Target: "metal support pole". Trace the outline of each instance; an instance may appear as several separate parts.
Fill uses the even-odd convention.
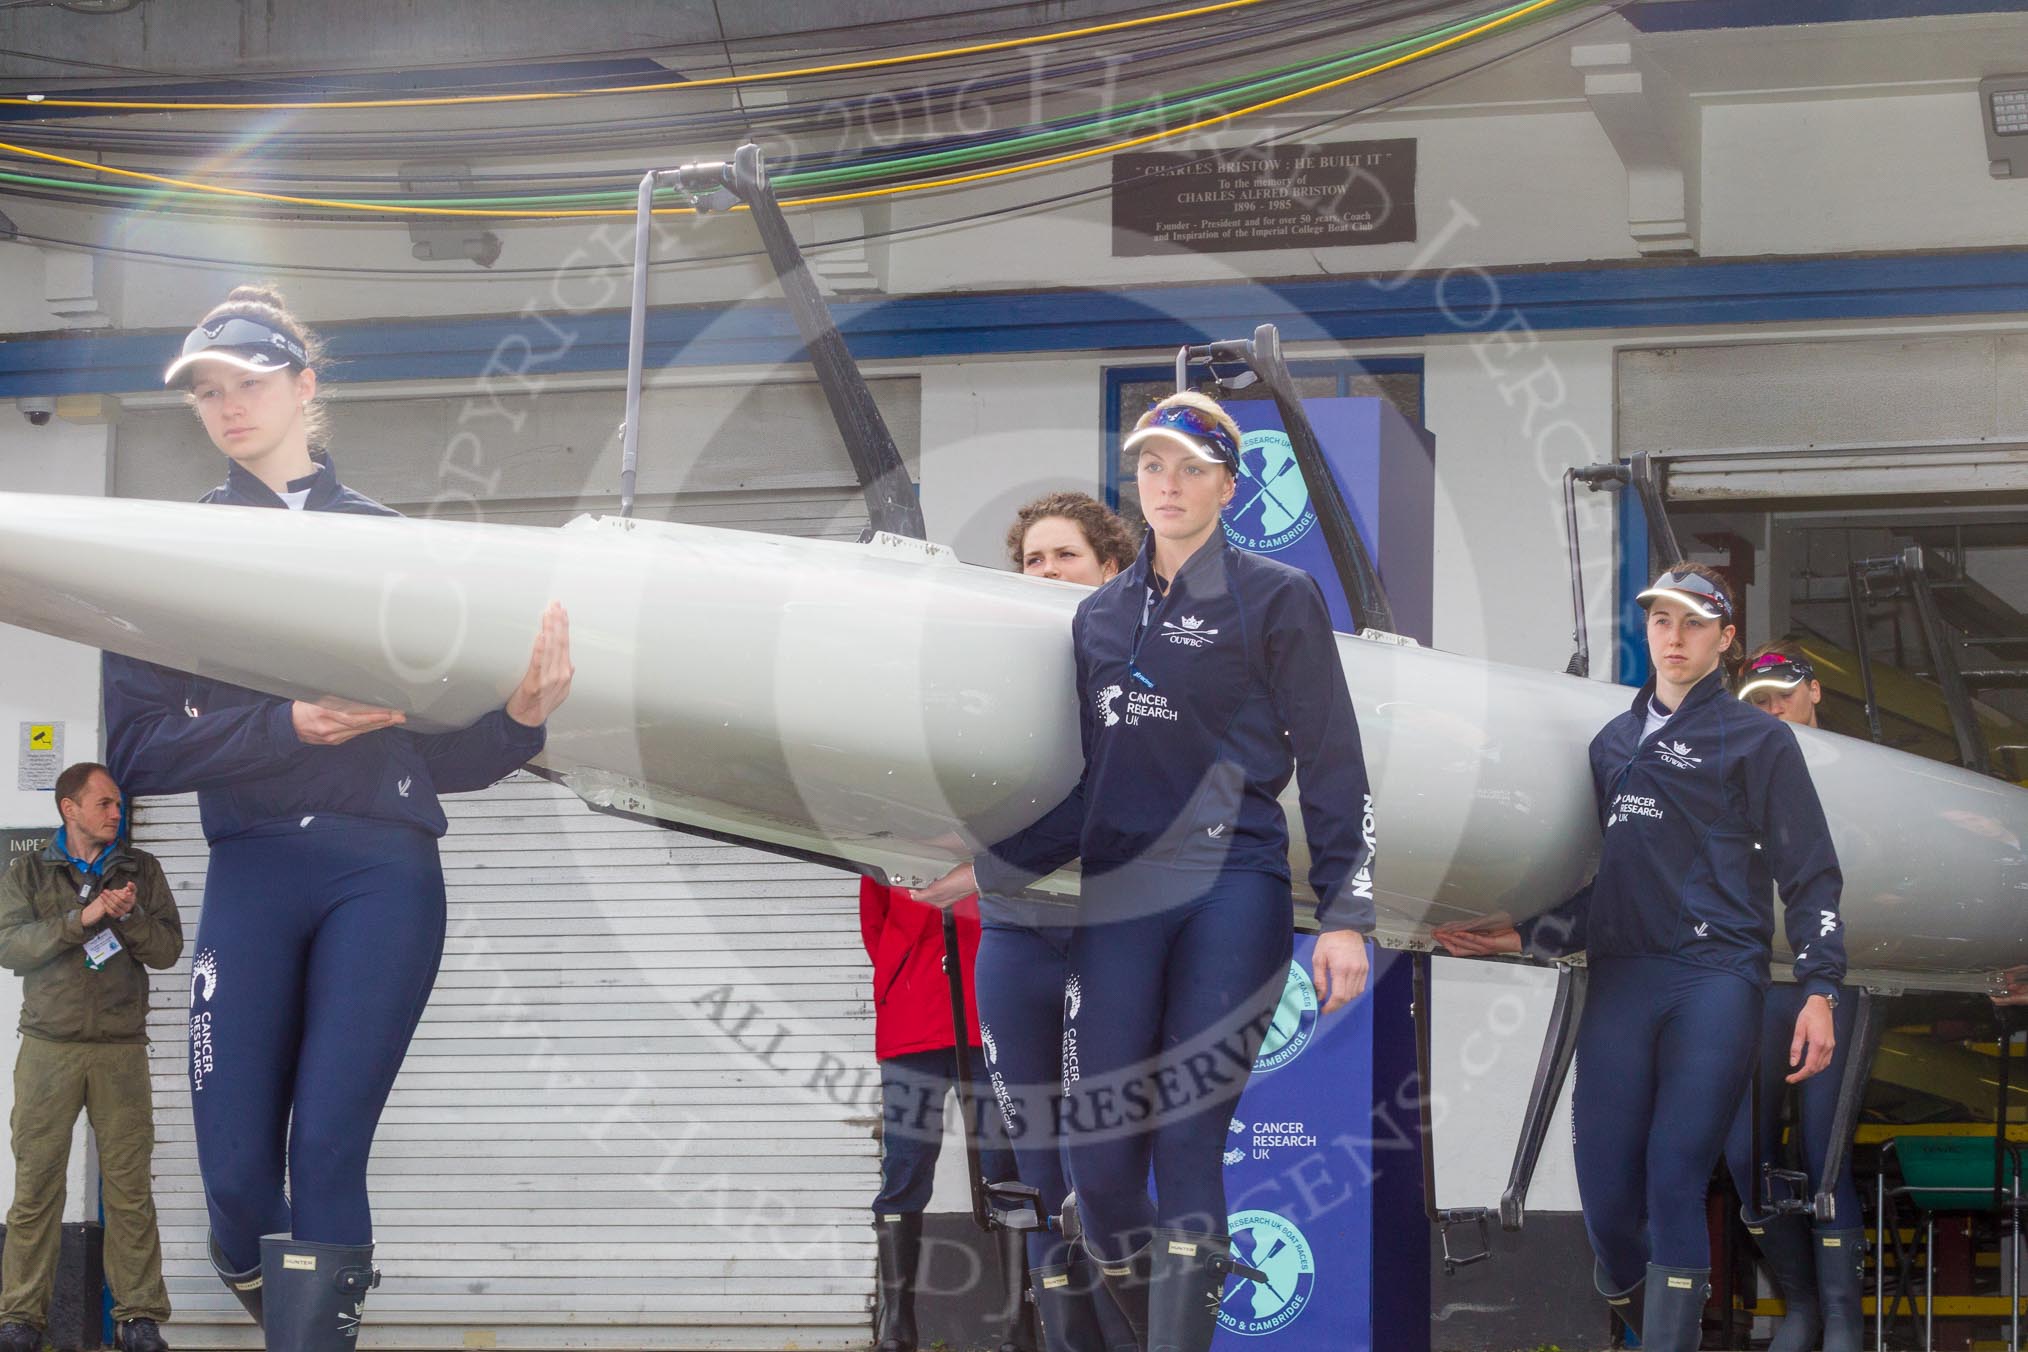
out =
[[[955,908],[945,908],[942,913],[944,960],[953,1022],[955,1079],[964,1125],[964,1135],[973,1217],[982,1230],[993,1229],[992,1212],[988,1202],[982,1170],[978,1137],[979,1131],[970,1064],[969,1020],[967,1016],[963,956]]]
[[[1588,970],[1567,965],[1559,967],[1554,1001],[1506,1187],[1499,1206],[1502,1228],[1515,1232],[1523,1227],[1527,1193],[1574,1055],[1577,1032],[1588,989]]]
[[[635,495],[644,357],[645,325],[648,291],[648,274],[653,230],[653,196],[658,187],[679,175],[681,170],[658,170],[645,173],[638,184],[637,194],[629,324],[629,337],[622,444],[620,516],[631,517]]]
[[[1841,1219],[1835,1215],[1835,1180],[1842,1177],[1850,1151],[1870,1074],[1878,1050],[1880,1027],[1871,991],[1859,986],[1851,994],[1855,1005],[1851,1036],[1852,1046],[1848,1049],[1831,1126],[1830,1142],[1820,1177],[1820,1187],[1810,1205],[1816,1225],[1827,1228]]]
[[[1278,330],[1273,324],[1261,324],[1249,340],[1231,340],[1180,348],[1176,360],[1177,391],[1189,389],[1188,368],[1195,362],[1243,364],[1269,389],[1325,536],[1326,544],[1356,627],[1396,633],[1396,625],[1380,576],[1328,464],[1281,352]]]
[[[1848,603],[1851,611],[1854,631],[1854,646],[1863,686],[1864,707],[1871,739],[1876,744],[1884,743],[1884,732],[1875,685],[1873,663],[1867,627],[1866,603],[1870,598],[1869,565],[1864,561],[1853,561],[1848,567]]]
[[[1942,689],[1963,765],[1979,773],[1991,774],[1991,767],[1982,732],[1973,711],[1970,693],[1964,682],[1955,650],[1936,605],[1920,546],[1911,546],[1901,554],[1901,574],[1912,600],[1932,658],[1936,681]]]

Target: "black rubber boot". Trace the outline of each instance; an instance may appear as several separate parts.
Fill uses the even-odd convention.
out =
[[[1638,1282],[1622,1291],[1611,1290],[1609,1277],[1602,1265],[1595,1262],[1594,1275],[1594,1287],[1608,1305],[1615,1327],[1624,1336],[1615,1340],[1615,1345],[1639,1347],[1645,1295],[1645,1282]]]
[[[120,1322],[115,1328],[114,1345],[118,1352],[170,1352],[169,1346],[162,1336],[156,1321],[146,1318],[136,1318]]]
[[[1217,1313],[1230,1268],[1230,1239],[1167,1229],[1156,1229],[1149,1247],[1149,1279],[1148,1352],[1209,1352],[1217,1327]]]
[[[1115,1264],[1102,1260],[1085,1244],[1077,1195],[1074,1191],[1066,1195],[1058,1217],[1059,1232],[1079,1262],[1089,1264],[1097,1275],[1093,1298],[1099,1305],[1101,1322],[1108,1332],[1107,1348],[1122,1352],[1146,1352],[1148,1341],[1148,1246],[1144,1245]]]
[[[1152,1245],[1144,1245],[1116,1263],[1094,1258],[1104,1291],[1132,1333],[1135,1347],[1143,1352],[1149,1348],[1151,1309],[1150,1255]]]
[[[275,1235],[262,1237],[263,1293],[266,1352],[351,1352],[355,1348],[366,1294],[380,1283],[380,1274],[372,1267],[372,1245],[338,1245],[297,1241],[287,1236]]]
[[[1702,1314],[1709,1295],[1709,1269],[1672,1268],[1649,1264],[1646,1271],[1641,1343],[1642,1352],[1696,1352],[1702,1342]]]
[[[1074,1249],[1072,1268],[1075,1278],[1083,1280],[1088,1290],[1093,1316],[1101,1334],[1100,1340],[1090,1346],[1103,1348],[1105,1352],[1139,1352],[1144,1340],[1144,1334],[1139,1334],[1101,1278],[1097,1267],[1090,1255],[1079,1247]]]
[[[43,1330],[21,1321],[0,1322],[0,1352],[40,1352],[44,1339]]]
[[[214,1238],[209,1241],[209,1256],[214,1269],[221,1281],[249,1314],[258,1327],[263,1323],[263,1290],[262,1271],[258,1265],[244,1272],[232,1272],[224,1261],[222,1252]]]
[[[877,1246],[879,1292],[874,1335],[876,1352],[916,1352],[917,1340],[914,1300],[922,1249],[923,1218],[920,1212],[877,1215],[874,1224]]]
[[[1780,1215],[1763,1220],[1748,1218],[1742,1210],[1742,1220],[1754,1240],[1785,1304],[1785,1313],[1770,1343],[1769,1352],[1815,1352],[1822,1327],[1815,1253],[1808,1222],[1800,1216]]]
[[[1096,1301],[1107,1301],[1104,1291],[1097,1288],[1096,1273],[1074,1261],[1068,1264],[1038,1267],[1031,1270],[1032,1289],[1046,1352],[1104,1352],[1108,1347],[1105,1333],[1098,1320]]]
[[[1859,1352],[1863,1345],[1864,1231],[1856,1229],[1814,1232],[1816,1276],[1823,1311],[1822,1352]]]
[[[1008,1295],[1009,1317],[998,1343],[999,1352],[1039,1352],[1036,1307],[1031,1300],[1025,1231],[999,1227],[994,1233],[1002,1277],[1002,1288]]]

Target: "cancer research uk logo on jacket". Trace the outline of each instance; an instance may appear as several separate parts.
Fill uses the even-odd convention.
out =
[[[1236,490],[1221,519],[1227,539],[1253,553],[1272,554],[1288,548],[1308,536],[1318,520],[1288,436],[1280,430],[1262,429],[1244,434]]]

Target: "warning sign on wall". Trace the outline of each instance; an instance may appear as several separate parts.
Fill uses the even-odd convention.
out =
[[[53,722],[25,722],[20,724],[17,789],[24,791],[52,790],[64,763],[63,757],[64,723]]]

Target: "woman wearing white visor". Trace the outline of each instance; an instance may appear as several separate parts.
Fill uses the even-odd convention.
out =
[[[1586,951],[1592,976],[1579,1031],[1573,1110],[1577,1173],[1599,1289],[1649,1352],[1687,1352],[1698,1347],[1710,1265],[1705,1209],[1706,1188],[1746,1084],[1762,1020],[1773,929],[1770,872],[1781,887],[1799,983],[1808,996],[1792,1033],[1799,1080],[1828,1065],[1833,1043],[1831,1003],[1845,968],[1838,912],[1841,877],[1823,814],[1792,731],[1734,699],[1725,686],[1725,658],[1736,649],[1735,607],[1722,577],[1700,565],[1679,562],[1640,594],[1654,676],[1590,744],[1590,757],[1603,840],[1594,880],[1567,903],[1515,929],[1442,928],[1436,937],[1455,955],[1526,952],[1546,959]]]

